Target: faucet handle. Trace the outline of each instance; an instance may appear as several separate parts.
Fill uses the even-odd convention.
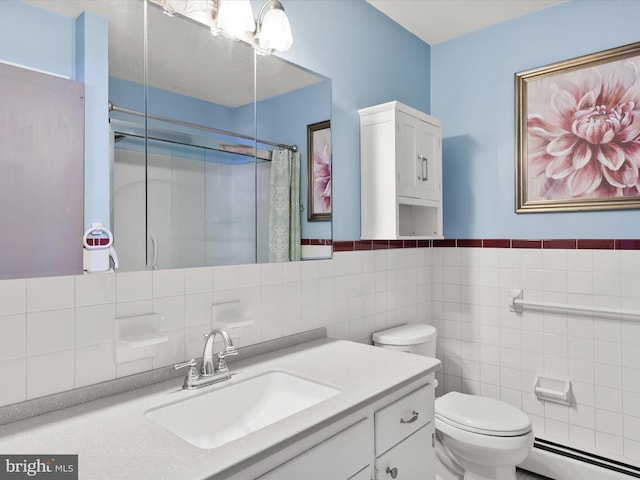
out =
[[[220,356],[221,354],[223,358],[226,356],[231,356],[238,355],[238,351],[236,347],[232,345],[227,347],[221,352],[217,355]]]
[[[218,361],[216,367],[216,372],[223,373],[228,372],[228,367],[225,359],[227,356],[231,356],[238,355],[239,352],[237,350],[234,346],[230,346],[225,348],[225,349],[217,354]]]
[[[174,369],[177,370],[184,368],[189,368],[188,372],[184,380],[183,389],[187,389],[191,388],[195,380],[198,380],[199,374],[197,367],[197,361],[192,358],[191,360],[174,365]]]
[[[177,370],[188,367],[192,368],[197,366],[197,362],[196,360],[192,358],[191,360],[174,365],[174,369]]]
[[[174,365],[174,368],[176,371],[183,368],[189,368],[187,375],[187,378],[197,378],[199,375],[197,369],[197,360],[192,358],[191,360]]]

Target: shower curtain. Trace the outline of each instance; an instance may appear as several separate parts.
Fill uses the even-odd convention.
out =
[[[300,154],[287,149],[273,150],[271,167],[269,227],[269,262],[298,261],[301,257],[300,234]]]

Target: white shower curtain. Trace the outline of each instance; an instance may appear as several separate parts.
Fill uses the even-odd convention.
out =
[[[269,262],[297,261],[301,259],[300,227],[300,154],[287,149],[273,150],[271,166],[269,229]]]

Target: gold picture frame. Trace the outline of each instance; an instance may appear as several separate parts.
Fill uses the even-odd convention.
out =
[[[331,152],[331,133],[330,120],[307,125],[307,142],[308,154],[307,158],[308,180],[307,188],[308,194],[307,217],[309,221],[330,221],[332,217]]]
[[[515,213],[578,211],[640,208],[640,42],[583,56],[515,74],[515,124],[516,128],[515,177]]]

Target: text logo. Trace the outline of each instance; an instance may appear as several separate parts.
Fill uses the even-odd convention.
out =
[[[36,479],[59,480],[78,480],[78,455],[0,455],[0,480],[25,480]]]

